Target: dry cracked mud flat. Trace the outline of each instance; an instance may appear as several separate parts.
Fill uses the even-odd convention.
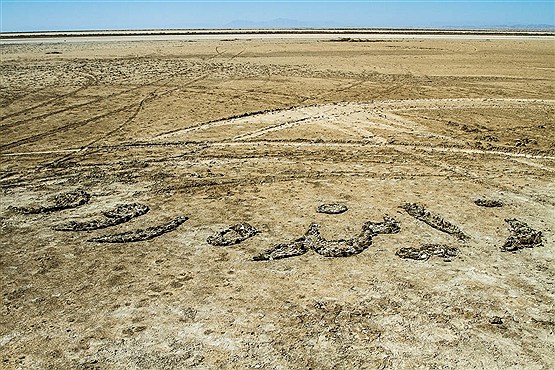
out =
[[[501,40],[494,37],[468,40],[393,39],[372,40],[232,39],[222,40],[2,44],[0,147],[0,284],[2,303],[0,318],[0,367],[7,369],[166,369],[173,368],[350,369],[474,368],[550,369],[554,363],[555,93],[555,51],[552,38]]]

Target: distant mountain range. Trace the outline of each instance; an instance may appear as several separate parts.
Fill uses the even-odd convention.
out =
[[[463,25],[441,26],[434,25],[426,26],[395,26],[373,25],[346,25],[331,21],[305,21],[293,19],[281,18],[264,21],[234,20],[226,24],[221,28],[238,29],[294,29],[317,28],[409,28],[426,28],[449,29],[502,29],[525,30],[551,30],[555,29],[555,25],[545,24],[522,24],[500,25],[492,25],[488,26],[480,25]]]

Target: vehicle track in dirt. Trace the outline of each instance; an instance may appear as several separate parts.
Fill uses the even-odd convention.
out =
[[[12,117],[27,113],[39,108],[45,107],[46,106],[57,101],[57,100],[69,97],[72,97],[94,85],[99,81],[95,76],[91,74],[87,74],[83,73],[87,79],[87,83],[65,94],[58,95],[45,101],[19,111],[14,112],[0,116],[0,122]],[[0,129],[6,127],[12,126],[16,126],[20,123],[16,123],[0,124]],[[35,119],[35,117],[27,119]]]
[[[72,105],[36,116],[31,117],[1,126],[0,127],[15,127],[35,120],[42,119],[58,114],[66,112],[87,106],[96,103],[105,101],[109,99],[118,97],[143,88],[151,86],[162,81],[167,78],[164,77],[152,82],[133,87],[129,89],[110,94],[110,95],[97,98],[90,100],[86,102]]]

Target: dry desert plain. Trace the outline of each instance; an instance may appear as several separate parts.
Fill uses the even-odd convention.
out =
[[[545,369],[554,368],[555,290],[555,50],[554,37],[380,38],[303,37],[277,38],[221,36],[208,39],[70,40],[5,43],[1,45],[0,226],[0,367],[4,369],[167,369],[171,368],[226,369],[409,369],[416,368]],[[529,235],[521,247],[506,248],[514,218]],[[346,206],[347,212],[332,214],[316,212],[323,203]]]

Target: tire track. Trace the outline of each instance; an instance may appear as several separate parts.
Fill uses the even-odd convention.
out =
[[[65,98],[73,96],[82,91],[97,83],[98,79],[92,75],[86,74],[87,82],[86,84],[76,89],[65,94],[59,95],[46,101],[22,110],[5,115],[0,116],[0,122],[11,117],[17,116],[34,110],[45,106],[59,99]],[[13,124],[0,124],[0,129],[6,126],[10,126]]]
[[[506,152],[506,151],[449,147],[430,146],[413,144],[379,144],[369,143],[365,141],[352,141],[348,142],[337,140],[317,141],[305,140],[307,141],[291,140],[270,140],[239,141],[215,141],[211,142],[201,141],[184,141],[155,143],[147,142],[126,143],[113,145],[87,146],[91,150],[109,151],[121,149],[141,148],[202,146],[206,148],[215,147],[237,147],[241,146],[250,147],[254,145],[283,147],[316,148],[328,149],[333,148],[355,148],[358,150],[369,148],[416,150],[456,153],[472,155],[476,154],[498,156],[512,158],[550,160],[555,160],[555,156],[551,155],[543,155],[522,153]],[[65,149],[46,151],[34,151],[15,153],[0,153],[0,157],[7,157],[30,156],[44,154],[54,154],[68,152],[78,152],[82,148],[69,148]]]
[[[9,149],[35,140],[40,137],[50,135],[58,132],[67,130],[93,122],[106,117],[132,108],[137,105],[137,109],[128,120],[103,136],[76,150],[55,161],[46,164],[47,167],[65,161],[82,152],[89,149],[89,147],[103,139],[112,135],[133,121],[142,109],[145,103],[153,99],[161,97],[205,79],[211,74],[208,72],[199,77],[195,78],[184,84],[170,89],[160,94],[155,94],[161,87],[167,87],[168,83],[162,84],[137,103],[130,104],[124,107],[93,118],[91,119],[70,124],[49,131],[45,133],[19,140],[0,147],[0,149]],[[151,83],[137,86],[115,95],[119,95],[142,88],[152,86],[164,80],[172,79],[170,77],[158,79]],[[208,60],[214,58],[223,54],[225,52],[220,52],[216,49],[217,54],[207,59]],[[245,51],[242,50],[238,55]],[[108,96],[108,98],[113,96]]]
[[[8,150],[16,147],[21,145],[30,143],[46,137],[56,133],[67,131],[78,127],[83,126],[118,113],[125,111],[134,107],[138,103],[132,103],[111,111],[92,117],[88,119],[70,123],[38,134],[32,135],[22,139],[17,140],[7,144],[1,145],[0,149],[4,150]]]
[[[555,206],[555,201],[538,197],[533,195],[527,194],[512,188],[509,186],[493,182],[492,179],[485,178],[465,168],[452,164],[447,164],[435,159],[424,156],[417,150],[411,150],[407,147],[403,148],[397,147],[395,149],[402,153],[412,155],[410,156],[417,157],[423,163],[428,166],[438,168],[469,179],[486,187],[494,188],[522,196],[529,200],[542,205],[547,205]]]
[[[248,139],[257,137],[263,135],[267,133],[284,129],[295,126],[304,122],[313,120],[313,117],[304,117],[295,120],[291,120],[267,127],[258,130],[253,132],[240,135],[234,137],[230,140],[237,141],[248,140]]]
[[[180,89],[182,86],[172,88],[160,94],[156,94],[161,88],[168,85],[164,85],[149,93],[136,105],[136,108],[132,115],[124,122],[100,137],[93,140],[79,149],[68,154],[59,159],[44,165],[45,166],[54,166],[66,161],[83,152],[89,150],[91,146],[98,142],[107,138],[131,123],[136,118],[143,108],[146,103],[150,101],[172,93],[173,92]],[[188,82],[185,86],[195,83],[207,77],[208,73],[202,76]]]
[[[359,86],[367,82],[366,80],[359,80],[354,82],[350,83],[346,86],[337,88],[317,96],[305,97],[301,100],[301,103],[305,103],[316,100],[321,99],[332,96],[338,93],[346,91]]]
[[[111,94],[107,96],[100,97],[86,102],[77,104],[50,112],[45,113],[40,115],[28,118],[8,124],[0,125],[0,129],[7,126],[11,127],[15,127],[28,122],[49,117],[54,115],[92,104],[100,102],[116,97],[138,90],[147,87],[149,87],[168,78],[166,77],[155,80],[154,82],[140,85],[126,90]]]

